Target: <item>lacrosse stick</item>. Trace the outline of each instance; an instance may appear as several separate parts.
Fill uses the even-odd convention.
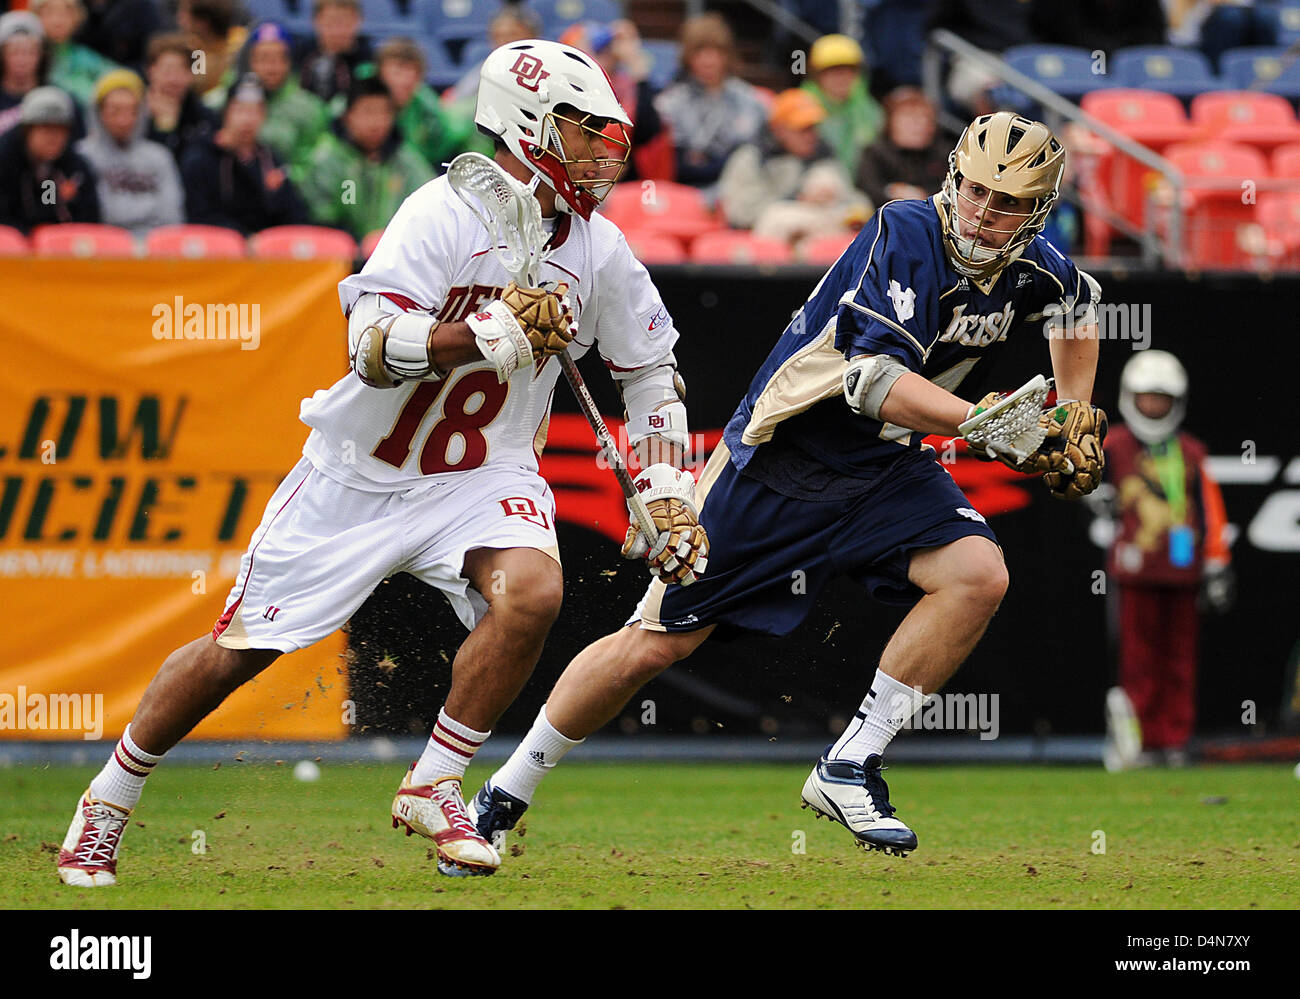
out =
[[[499,262],[520,287],[537,287],[540,266],[549,254],[543,250],[548,236],[543,226],[539,204],[533,194],[538,178],[528,186],[513,178],[491,159],[479,153],[465,152],[452,159],[447,174],[450,186],[487,229]],[[568,350],[557,353],[562,370],[628,502],[633,518],[653,552],[660,532],[637,491],[624,460]]]
[[[1046,435],[1046,429],[1040,425],[1040,417],[1053,380],[1037,375],[1028,382],[987,409],[977,414],[959,425],[959,431],[970,446],[983,450],[991,456],[1010,456],[1018,465],[1040,448]]]

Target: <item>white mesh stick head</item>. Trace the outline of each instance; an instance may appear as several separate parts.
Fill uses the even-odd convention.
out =
[[[543,226],[540,207],[530,188],[508,174],[499,164],[479,153],[467,152],[456,157],[448,168],[448,180],[453,190],[484,225],[493,240],[495,250],[502,265],[521,286],[535,287],[548,236]]]
[[[962,423],[959,428],[964,439],[972,446],[989,452],[1013,456],[1017,462],[1023,461],[1038,449],[1045,438],[1046,430],[1040,424],[1040,416],[1051,385],[1050,381],[1039,375],[985,411]]]

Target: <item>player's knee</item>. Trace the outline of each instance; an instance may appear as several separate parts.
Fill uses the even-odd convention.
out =
[[[1009,576],[1000,551],[996,546],[989,544],[969,547],[961,553],[961,558],[953,560],[947,579],[947,586],[957,592],[963,604],[983,616],[992,617],[998,608],[1009,586]]]
[[[685,656],[673,634],[656,632],[640,628],[626,628],[623,634],[627,636],[627,654],[624,659],[624,669],[640,684],[646,683]]]
[[[493,609],[504,618],[519,626],[530,629],[549,628],[558,616],[563,600],[563,578],[559,568],[555,567],[514,575],[492,602]]]

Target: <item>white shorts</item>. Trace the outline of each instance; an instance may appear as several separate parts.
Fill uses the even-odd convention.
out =
[[[375,492],[357,490],[327,477],[304,456],[276,489],[241,561],[240,572],[212,635],[219,645],[234,649],[275,649],[285,653],[314,644],[344,625],[382,580],[403,570],[444,592],[465,628],[472,629],[487,610],[487,603],[462,574],[465,554],[474,548],[534,548],[560,561],[554,522],[554,496],[539,474],[522,468],[485,468],[454,479],[402,490]]]

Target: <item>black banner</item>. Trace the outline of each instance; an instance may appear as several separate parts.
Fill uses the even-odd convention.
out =
[[[1191,391],[1185,428],[1207,442],[1222,484],[1229,519],[1239,532],[1232,549],[1240,586],[1235,607],[1227,616],[1204,619],[1198,698],[1198,732],[1252,735],[1275,723],[1281,711],[1288,655],[1300,634],[1296,611],[1300,578],[1300,448],[1288,423],[1289,379],[1298,352],[1293,311],[1300,280],[1098,273],[1109,313],[1095,399],[1116,419],[1119,373],[1135,349],[1154,346],[1177,353],[1189,372]],[[1086,509],[1048,499],[1040,483],[963,458],[949,468],[1002,540],[1011,576],[1011,590],[983,641],[949,686],[951,691],[999,695],[1000,734],[1100,732],[1104,694],[1115,674],[1108,643],[1103,551],[1089,541]],[[901,612],[873,603],[853,584],[833,584],[805,624],[785,640],[749,638],[730,643],[707,642],[696,654],[649,685],[610,730],[643,730],[644,701],[653,701],[654,732],[829,738],[855,709]],[[647,583],[644,570],[617,557],[624,526],[608,472],[598,468],[589,433],[562,385],[543,469],[556,492],[566,573],[565,605],[531,683],[497,730],[523,731],[570,658],[588,643],[622,625]],[[676,353],[686,379],[692,427],[712,445],[780,331],[820,277],[818,272],[664,268],[654,276],[682,334]],[[351,623],[353,695],[358,704],[357,734],[426,733],[448,690],[451,661],[465,634],[440,595],[404,575],[383,584]],[[976,372],[960,393],[973,400],[989,388],[1013,388],[1038,371],[1050,375],[1047,340],[1022,336],[994,367]],[[588,356],[581,367],[604,412],[620,415],[615,390],[598,360]]]

